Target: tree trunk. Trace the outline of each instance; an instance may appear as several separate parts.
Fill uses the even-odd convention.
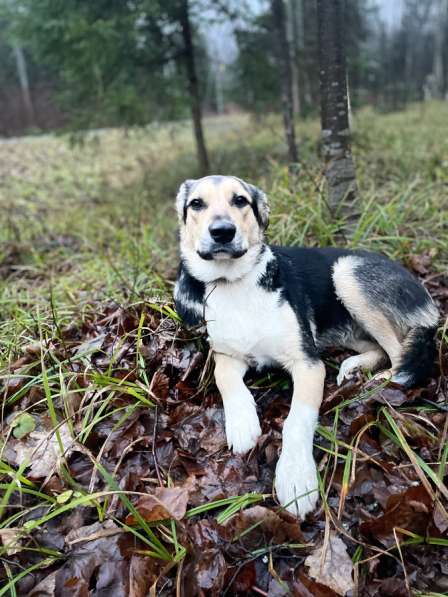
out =
[[[318,71],[318,58],[317,21],[317,5],[316,0],[301,0],[301,10],[304,46],[302,56],[304,75],[305,94],[307,103],[312,111],[319,103],[320,94],[318,78],[316,75]]]
[[[310,105],[310,92],[306,90],[309,85],[307,79],[305,53],[305,14],[303,0],[292,0],[295,1],[296,29],[296,35],[298,67],[300,116],[305,117],[307,113],[307,104]]]
[[[20,85],[24,107],[26,113],[27,123],[29,127],[35,127],[35,113],[31,95],[26,61],[23,49],[17,42],[13,42],[12,47],[16,63],[17,73]]]
[[[200,172],[202,176],[209,174],[209,160],[202,125],[202,111],[198,80],[196,70],[195,57],[189,11],[189,0],[181,0],[180,22],[183,36],[185,62],[191,106],[191,111],[195,138]]]
[[[347,91],[347,75],[344,45],[344,16],[343,12],[344,0],[318,0],[319,58],[320,70],[322,146],[325,168],[325,175],[328,186],[328,199],[329,207],[333,215],[344,219],[342,231],[348,233],[352,232],[357,219],[356,206],[358,196],[354,163],[351,151]]]
[[[438,0],[438,3],[436,13],[437,21],[435,24],[434,49],[434,55],[433,68],[435,89],[438,99],[444,99],[445,91],[444,44],[445,46],[445,33],[447,25],[448,15],[448,7],[447,0]]]
[[[298,27],[299,29],[297,0],[289,0],[288,5],[288,17],[287,22],[289,30],[290,60],[290,65],[292,82],[293,104],[293,109],[294,115],[299,115],[301,112],[300,99],[299,64],[299,58]]]
[[[288,148],[288,157],[290,163],[298,163],[298,153],[296,144],[294,118],[292,79],[289,44],[287,36],[284,5],[282,0],[271,0],[272,13],[275,32],[275,45],[281,81],[282,106],[284,126]]]

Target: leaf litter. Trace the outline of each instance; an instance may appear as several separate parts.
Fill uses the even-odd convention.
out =
[[[111,304],[90,303],[74,321],[43,340],[36,339],[23,348],[2,378],[4,400],[0,524],[1,585],[15,587],[16,595],[130,595],[134,597],[157,595],[406,595],[410,592],[445,592],[448,588],[448,503],[439,483],[446,483],[447,389],[448,352],[446,338],[440,340],[439,362],[443,374],[434,376],[424,388],[406,391],[395,385],[368,380],[362,372],[339,389],[336,384],[337,365],[346,356],[340,352],[327,355],[327,384],[314,448],[326,500],[301,524],[280,508],[272,493],[276,461],[281,447],[281,428],[289,407],[290,383],[282,373],[247,378],[262,417],[262,435],[256,449],[244,457],[231,454],[226,447],[222,406],[212,378],[205,340],[199,333],[185,331],[162,303],[123,305]],[[428,258],[416,256],[408,263],[424,281],[446,318],[448,311],[448,277],[432,275]],[[56,414],[57,428],[49,413],[50,401]]]

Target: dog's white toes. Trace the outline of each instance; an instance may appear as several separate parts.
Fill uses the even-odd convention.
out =
[[[227,441],[229,449],[233,449],[233,452],[237,454],[244,454],[251,450],[256,444],[261,434],[261,428],[255,406],[255,403],[246,401],[232,400],[232,403],[226,402],[225,407],[225,425]]]
[[[275,486],[278,499],[282,506],[285,506],[288,511],[299,518],[302,519],[315,508],[318,498],[318,484],[316,468],[313,456],[311,454],[304,456],[302,451],[302,458],[298,455],[292,457],[282,453],[277,464]]]
[[[360,360],[358,355],[357,355],[346,358],[341,364],[337,378],[337,383],[339,387],[345,379],[350,379],[354,375],[355,371],[359,368],[360,364]]]
[[[378,381],[385,381],[385,380],[389,381],[393,381],[393,374],[392,369],[388,369],[380,371],[373,376],[372,379]]]

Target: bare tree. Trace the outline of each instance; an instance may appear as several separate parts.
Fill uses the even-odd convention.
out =
[[[298,5],[297,0],[288,0],[287,9],[288,43],[289,41],[290,57],[290,64],[292,84],[293,104],[293,110],[295,115],[301,114],[300,98],[299,67],[299,32]]]
[[[290,163],[298,163],[298,154],[295,136],[293,87],[291,67],[291,59],[286,26],[284,0],[271,0],[271,7],[275,32],[275,39],[276,53],[279,67],[281,82],[282,108],[284,125],[288,149],[288,155]]]
[[[190,19],[190,11],[189,0],[181,0],[180,9],[180,20],[184,45],[184,53],[191,107],[192,118],[198,158],[199,166],[201,174],[205,175],[209,173],[209,161],[202,124],[202,108],[196,66],[194,46],[192,36],[192,29]]]
[[[343,217],[345,221],[343,230],[350,233],[353,229],[357,217],[356,208],[358,194],[357,189],[355,168],[351,150],[350,137],[346,62],[344,46],[344,0],[317,0],[319,49],[321,105],[322,148],[325,165],[325,175],[328,186],[328,203],[333,215]]]
[[[448,4],[447,0],[437,0],[436,13],[435,12],[436,17],[434,39],[434,54],[433,71],[437,96],[440,100],[444,98],[446,89],[444,55],[444,49],[446,42],[446,33],[448,22]]]

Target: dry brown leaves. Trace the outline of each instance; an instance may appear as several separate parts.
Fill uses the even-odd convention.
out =
[[[207,378],[205,344],[192,338],[169,318],[148,306],[90,305],[81,319],[63,330],[63,337],[32,345],[18,355],[3,394],[11,399],[24,385],[26,376],[39,374],[41,349],[48,367],[56,358],[67,363],[67,383],[71,389],[68,411],[71,415],[76,444],[65,426],[60,428],[66,453],[64,462],[78,490],[89,492],[109,489],[91,461],[95,458],[112,475],[150,525],[176,525],[178,542],[188,550],[181,568],[144,556],[145,545],[111,519],[134,525],[136,521],[116,495],[107,499],[104,522],[99,520],[96,508],[84,507],[67,512],[20,540],[14,527],[48,512],[48,506],[32,495],[14,491],[3,519],[26,507],[27,514],[0,538],[11,543],[7,558],[13,575],[42,559],[40,552],[23,550],[24,545],[57,550],[64,556],[49,566],[26,576],[16,586],[19,595],[133,595],[174,595],[179,586],[184,595],[267,595],[328,596],[348,592],[355,581],[359,596],[407,595],[406,581],[413,591],[447,591],[448,549],[441,542],[447,539],[446,502],[430,480],[430,492],[424,487],[412,463],[390,435],[390,428],[379,409],[387,408],[414,454],[437,474],[446,438],[446,378],[434,375],[426,387],[407,392],[393,385],[383,388],[361,377],[337,389],[334,370],[330,366],[320,424],[332,431],[339,404],[337,434],[341,456],[350,444],[356,447],[348,486],[344,487],[344,459],[333,459],[334,444],[316,435],[316,455],[327,489],[327,514],[322,507],[301,525],[279,509],[272,498],[236,514],[222,525],[216,523],[215,511],[190,518],[184,516],[188,509],[215,500],[253,492],[271,494],[276,461],[281,443],[281,428],[288,409],[290,392],[283,375],[275,374],[272,387],[253,390],[262,417],[263,434],[255,451],[242,459],[226,449],[222,406],[214,385],[200,385]],[[33,460],[25,473],[44,492],[54,498],[73,488],[62,475],[54,433],[50,434],[42,386],[36,383],[8,408],[6,426],[27,407],[37,422],[36,430],[19,439],[10,438],[3,455],[15,467],[26,453]],[[448,278],[431,272],[429,260],[415,257],[409,264],[419,273],[445,315],[448,311]],[[87,411],[93,416],[113,389],[106,417],[100,419],[80,443]],[[68,415],[60,399],[54,400],[60,422]],[[442,369],[448,372],[448,351],[444,345],[440,358]],[[128,391],[130,387],[156,406],[148,407]],[[358,561],[355,576],[350,571],[354,554]],[[342,493],[346,498],[338,521],[338,511]],[[338,353],[328,359],[338,362],[344,357]],[[409,544],[396,549],[396,540]],[[39,440],[46,449],[39,453]]]

